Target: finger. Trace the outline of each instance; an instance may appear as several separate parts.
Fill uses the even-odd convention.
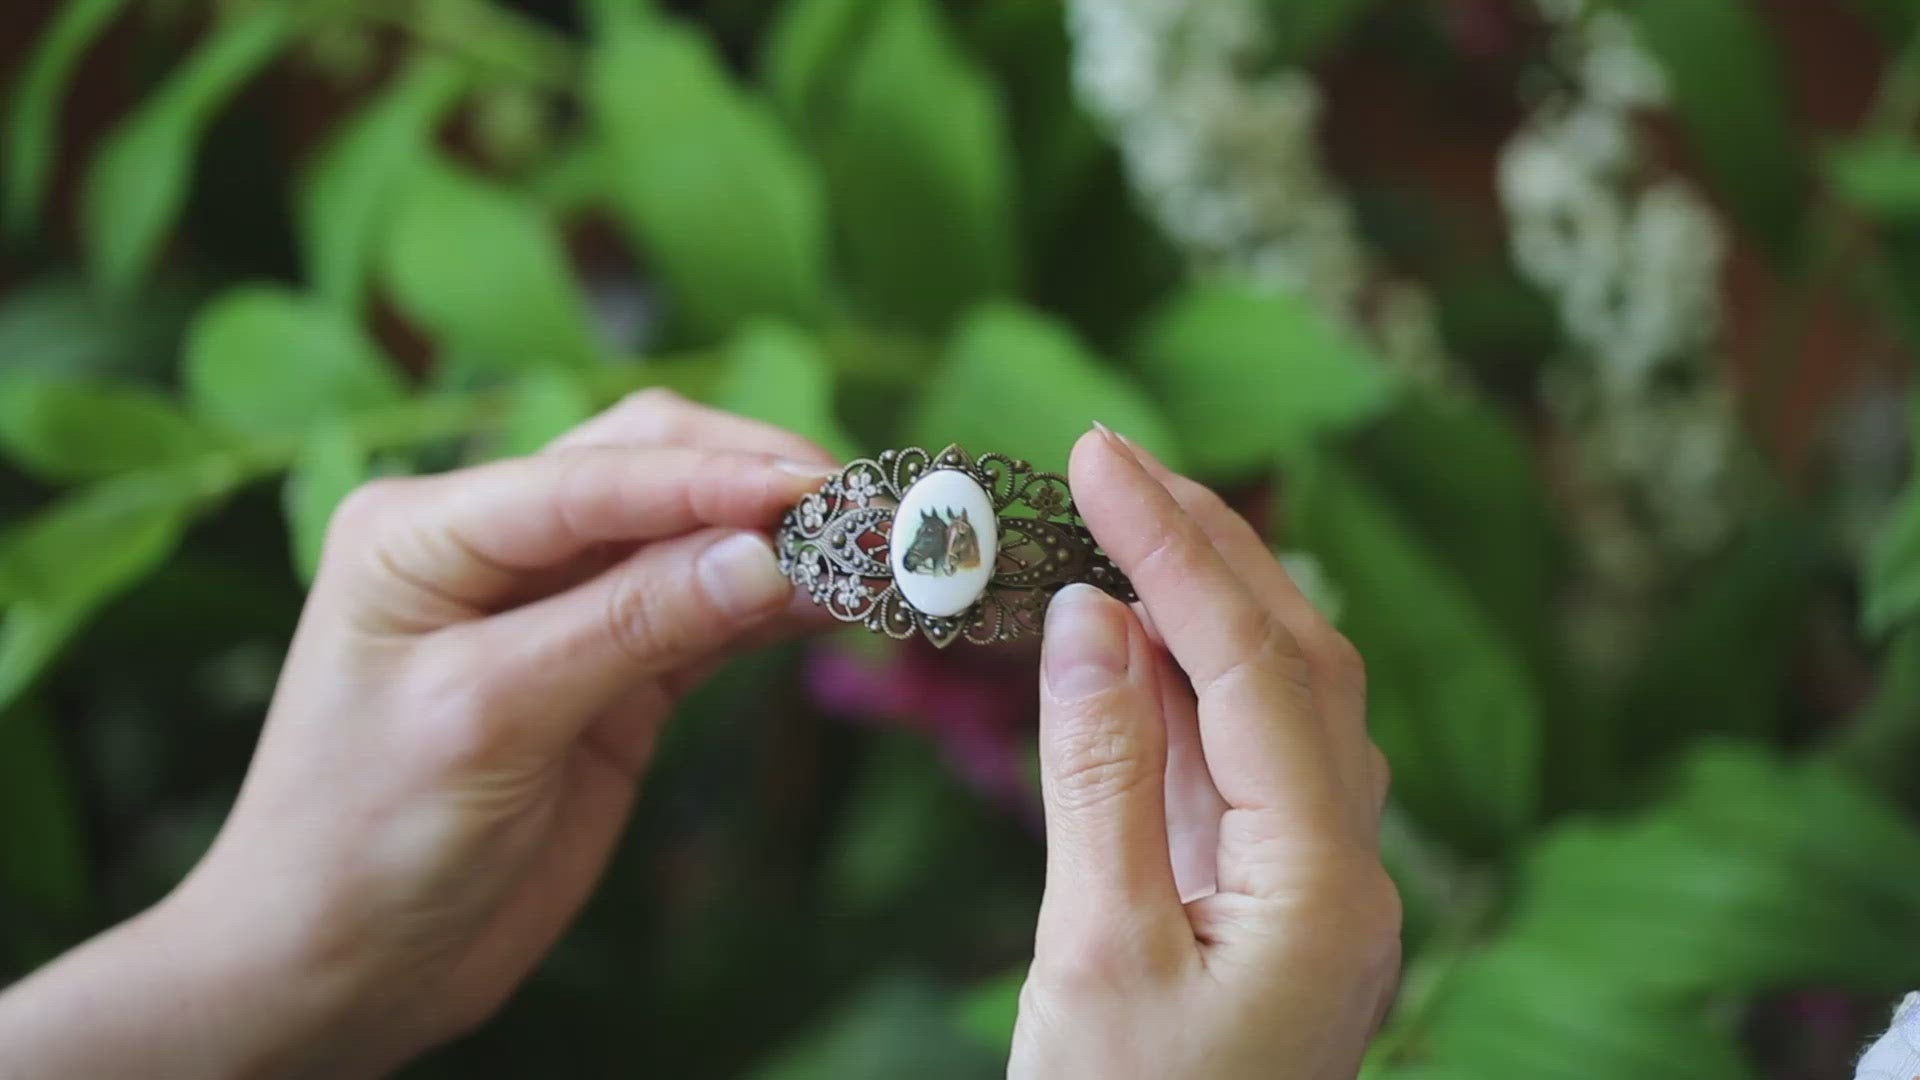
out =
[[[1167,734],[1168,756],[1166,771],[1166,818],[1175,879],[1183,903],[1215,892],[1217,885],[1217,856],[1221,819],[1227,807],[1216,788],[1206,762],[1200,736],[1196,701],[1185,677],[1171,658],[1156,649],[1162,715]]]
[[[1039,939],[1056,943],[1085,932],[1108,937],[1180,931],[1190,939],[1173,877],[1165,821],[1164,780],[1166,748],[1154,656],[1138,623],[1125,605],[1088,585],[1071,585],[1056,595],[1049,606],[1042,646],[1040,757],[1047,840],[1047,878],[1039,926]]]
[[[695,403],[670,390],[656,387],[638,391],[558,438],[546,448],[550,451],[596,446],[668,445],[749,451],[830,468],[835,459],[819,445],[799,435],[765,423]]]
[[[1328,732],[1341,779],[1356,812],[1364,819],[1378,816],[1369,808],[1373,798],[1370,758],[1371,744],[1367,734],[1364,667],[1356,650],[1307,599],[1250,523],[1207,486],[1173,472],[1134,440],[1118,436],[1144,468],[1158,480],[1197,523],[1233,571],[1261,603],[1290,630],[1314,670],[1313,686],[1319,717]]]
[[[521,733],[537,751],[572,742],[583,725],[639,686],[728,650],[784,612],[794,588],[778,568],[770,543],[756,532],[710,529],[646,546],[616,568],[573,589],[505,613],[453,628],[463,648],[485,672],[494,697],[506,699],[497,711],[504,717],[549,717],[543,730]],[[520,741],[508,732],[502,742]]]
[[[378,481],[357,491],[338,513],[329,536],[325,574],[349,574],[371,589],[376,610],[393,610],[391,590],[402,589],[431,608],[419,620],[440,625],[487,612],[535,578],[605,543],[643,543],[707,526],[764,527],[820,481],[822,474],[808,466],[756,453],[683,448],[624,448],[600,447],[511,459],[436,477]]]
[[[1372,792],[1372,814],[1375,835],[1377,840],[1377,828],[1390,792],[1391,782],[1391,767],[1385,756],[1376,746],[1369,741],[1369,768]]]
[[[1201,528],[1117,440],[1092,432],[1075,446],[1069,470],[1077,507],[1099,543],[1132,582],[1174,658],[1187,673],[1196,691],[1202,745],[1212,778],[1230,810],[1222,824],[1220,888],[1264,892],[1272,882],[1254,879],[1262,857],[1261,848],[1300,834],[1316,836],[1345,828],[1349,812],[1333,779],[1334,759],[1311,696],[1312,670],[1293,635],[1255,599],[1209,541]],[[1237,843],[1238,865],[1229,866],[1229,848]]]

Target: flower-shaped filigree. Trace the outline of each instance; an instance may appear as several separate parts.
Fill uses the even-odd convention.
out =
[[[799,516],[803,526],[809,530],[819,530],[825,523],[828,511],[826,498],[818,493],[806,496],[801,502],[798,509]]]
[[[1131,585],[1099,549],[1076,513],[1065,477],[1034,471],[1027,462],[996,453],[972,458],[956,445],[933,455],[916,446],[855,461],[790,511],[775,538],[782,570],[835,617],[899,639],[920,634],[941,648],[960,638],[982,644],[1040,633],[1049,597],[1070,582],[1085,581],[1127,601],[1135,598]],[[997,545],[992,572],[979,599],[956,616],[931,616],[912,607],[894,581],[889,553],[896,510],[907,490],[932,472],[950,469],[966,475],[990,495]]]
[[[854,505],[863,507],[868,505],[873,498],[881,492],[880,483],[874,474],[863,470],[850,473],[845,477],[843,485],[847,497]]]
[[[809,548],[800,553],[798,559],[798,572],[802,584],[810,585],[827,572],[827,560],[818,548]]]
[[[835,587],[834,600],[840,607],[851,609],[859,607],[871,597],[873,591],[862,579],[855,577],[842,577]]]

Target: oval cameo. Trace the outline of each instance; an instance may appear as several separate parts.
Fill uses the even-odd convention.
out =
[[[954,469],[939,469],[926,473],[905,492],[896,508],[890,543],[890,562],[896,585],[909,605],[928,616],[949,617],[962,613],[984,594],[992,576],[998,549],[996,518],[987,492],[967,474]]]

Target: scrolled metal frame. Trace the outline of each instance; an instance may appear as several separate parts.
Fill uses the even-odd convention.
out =
[[[1040,634],[1048,599],[1067,584],[1085,581],[1126,602],[1137,598],[1130,583],[1099,547],[1078,516],[1066,477],[1034,470],[1028,462],[994,452],[972,458],[956,443],[935,454],[914,446],[852,461],[787,513],[775,535],[781,570],[833,616],[900,640],[920,634],[940,648],[962,639],[979,645]],[[994,569],[982,595],[967,609],[954,616],[933,616],[915,609],[892,578],[890,550],[894,511],[915,482],[942,468],[963,472],[985,491],[994,511],[998,548]]]

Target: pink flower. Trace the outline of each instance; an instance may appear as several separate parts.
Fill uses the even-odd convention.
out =
[[[1031,647],[973,647],[960,644],[944,652],[916,639],[873,655],[833,644],[816,649],[806,665],[805,679],[809,694],[822,710],[855,723],[895,727],[920,732],[932,739],[956,773],[986,797],[1038,826],[1041,809],[1030,763],[1037,720],[1037,651]]]

